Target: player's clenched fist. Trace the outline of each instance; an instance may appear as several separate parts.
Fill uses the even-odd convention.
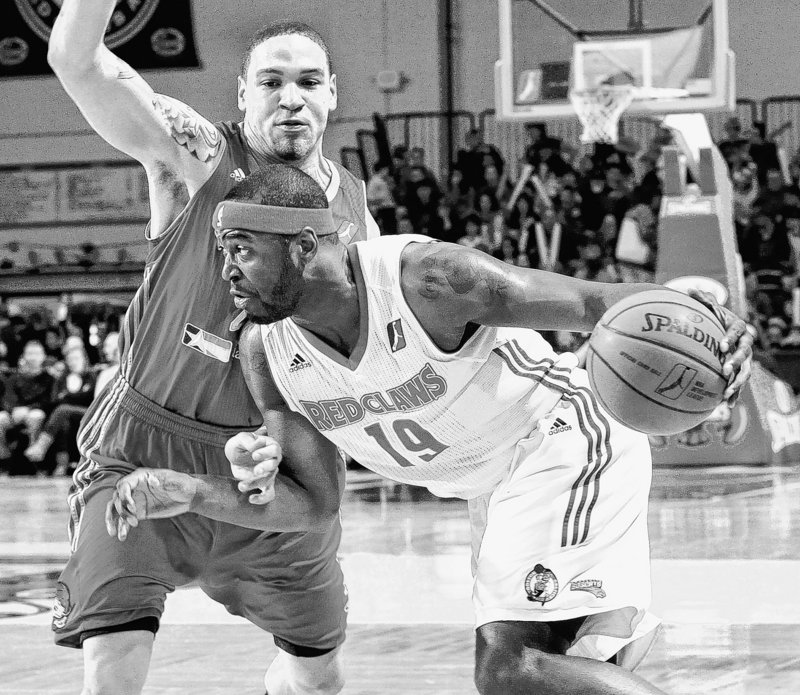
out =
[[[274,481],[282,456],[282,451],[278,442],[270,437],[260,433],[241,432],[227,441],[224,452],[230,463],[233,476],[239,481],[238,488],[242,493],[256,490],[260,492],[249,496],[249,501],[254,504],[265,504],[274,498]]]
[[[130,529],[137,526],[140,520],[173,517],[188,511],[197,492],[197,479],[190,475],[167,469],[140,468],[118,480],[111,501],[107,504],[105,520],[108,533],[122,541],[126,538]]]

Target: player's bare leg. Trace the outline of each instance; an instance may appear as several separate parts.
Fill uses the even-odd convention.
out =
[[[315,657],[298,657],[281,650],[266,672],[264,681],[268,695],[337,695],[344,688],[344,675],[341,645],[329,653]]]
[[[612,664],[579,657],[563,655],[567,645],[558,643],[545,623],[509,621],[491,623],[481,626],[476,633],[476,654],[475,683],[481,695],[521,695],[531,693],[541,695],[666,695],[662,691],[638,676]]]
[[[84,685],[81,695],[139,695],[143,689],[149,666],[154,639],[153,632],[142,630],[134,630],[100,635],[86,639],[83,644],[84,662]]]

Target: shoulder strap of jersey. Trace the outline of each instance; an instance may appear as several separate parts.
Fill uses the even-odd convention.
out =
[[[343,196],[344,196],[357,219],[352,221],[363,230],[366,226],[366,201],[364,183],[341,165],[328,159],[329,164],[337,170],[340,180],[339,188]]]
[[[436,243],[435,239],[427,236],[414,234],[401,234],[399,235],[389,235],[353,244],[357,251],[357,257],[368,289],[380,287],[386,288],[399,286],[400,278],[400,259],[404,249],[411,243]]]
[[[215,126],[219,129],[226,141],[231,162],[236,168],[231,176],[235,175],[242,177],[236,179],[239,180],[250,173],[250,169],[248,161],[246,144],[243,135],[241,122],[224,121],[215,123]]]

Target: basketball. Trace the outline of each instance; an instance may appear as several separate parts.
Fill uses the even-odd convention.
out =
[[[695,299],[676,291],[665,289],[638,293],[619,302],[606,311],[590,338],[587,359],[587,370],[594,393],[605,408],[620,422],[635,430],[648,434],[667,435],[684,431],[705,420],[721,401],[728,381],[722,372],[723,357],[719,347],[726,331],[711,311]]]

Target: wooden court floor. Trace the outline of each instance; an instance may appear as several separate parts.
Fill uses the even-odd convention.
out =
[[[649,519],[653,560],[654,611],[663,617],[666,629],[640,673],[670,694],[786,695],[800,693],[800,468],[658,469],[655,474]],[[456,695],[475,693],[471,680],[473,643],[470,606],[469,533],[463,502],[435,500],[423,492],[399,486],[391,489],[368,486],[347,492],[343,513],[345,531],[341,557],[351,595],[349,635],[345,654],[348,673],[347,695],[407,694]],[[48,614],[54,581],[66,556],[64,501],[67,481],[0,478],[0,695],[79,693],[81,678],[81,653],[52,646]],[[155,650],[146,694],[260,695],[262,669],[275,653],[271,638],[207,600],[196,588],[188,587],[170,597]]]

